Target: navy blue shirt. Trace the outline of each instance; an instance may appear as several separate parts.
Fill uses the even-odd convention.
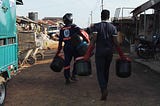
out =
[[[73,24],[69,26],[64,26],[63,29],[62,27],[60,31],[59,42],[64,42],[64,47],[69,46],[71,47],[72,46],[71,43],[71,37],[76,33],[80,31],[80,28],[78,27],[74,24]]]
[[[94,24],[91,30],[93,31],[91,32],[97,32],[96,47],[96,56],[101,56],[105,55],[109,53],[113,53],[113,36],[117,35],[117,30],[115,26],[110,23],[106,22],[102,22]]]

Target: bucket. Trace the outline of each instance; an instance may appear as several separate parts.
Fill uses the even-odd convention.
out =
[[[82,36],[81,36],[78,34],[74,34],[71,38],[71,44],[75,47],[77,47],[83,40]]]
[[[76,48],[76,50],[77,50],[79,55],[81,56],[85,55],[86,52],[88,48],[88,44],[84,41],[80,43]]]
[[[61,71],[64,66],[64,60],[62,56],[56,56],[52,61],[50,65],[50,68],[55,72],[61,72]]]
[[[117,59],[116,62],[116,74],[118,77],[125,78],[129,77],[131,74],[131,61],[130,60],[122,59]]]
[[[91,66],[91,61],[89,60],[90,61],[86,61],[82,59],[78,60],[76,60],[75,67],[75,69],[77,73],[77,75],[82,76],[86,76],[91,75],[92,71]]]

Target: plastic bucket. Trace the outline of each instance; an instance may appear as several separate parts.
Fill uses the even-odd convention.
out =
[[[64,61],[63,57],[59,56],[56,56],[52,61],[50,65],[50,68],[55,72],[61,72],[62,68],[63,70],[64,65]]]
[[[78,60],[76,60],[75,67],[77,74],[77,75],[82,76],[87,76],[92,74],[91,63],[90,59],[89,61],[85,61],[82,59]]]
[[[74,34],[71,38],[71,44],[75,47],[77,47],[83,40],[83,38],[78,34]]]
[[[130,60],[118,59],[116,61],[116,74],[118,77],[125,78],[129,77],[131,74],[131,61]]]

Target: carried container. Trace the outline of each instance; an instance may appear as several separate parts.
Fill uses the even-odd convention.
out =
[[[81,56],[82,56],[86,53],[88,46],[87,42],[83,40],[83,37],[78,34],[76,34],[72,36],[71,39],[71,43],[76,49],[80,57]]]
[[[77,58],[75,64],[75,69],[77,73],[77,75],[82,76],[88,76],[92,74],[91,61],[91,60],[86,61],[82,58],[78,59],[80,58]]]
[[[57,56],[55,57],[54,57],[50,65],[50,69],[51,67],[52,71],[57,72],[61,72],[62,68],[63,70],[64,64],[64,58],[61,56]]]
[[[83,37],[80,35],[76,33],[77,34],[74,34],[71,38],[71,42],[72,46],[77,47],[82,41],[83,43]]]
[[[131,74],[131,60],[124,59],[118,58],[120,59],[116,59],[116,74],[118,77],[125,78],[129,77]]]

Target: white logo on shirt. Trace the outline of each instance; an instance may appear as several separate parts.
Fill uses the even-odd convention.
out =
[[[67,29],[65,30],[64,31],[64,35],[65,37],[69,37],[70,33],[71,32]]]

